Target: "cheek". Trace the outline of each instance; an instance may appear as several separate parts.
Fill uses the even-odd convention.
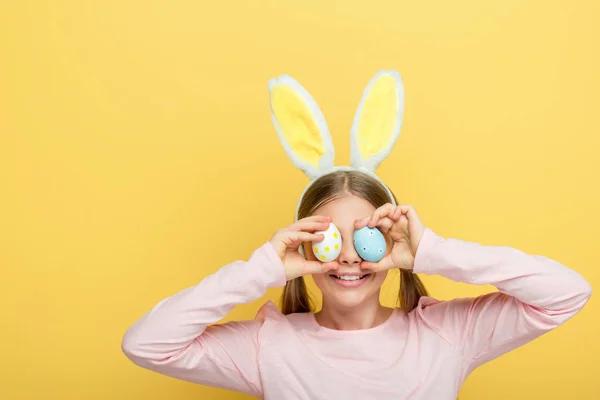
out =
[[[311,276],[315,285],[322,295],[326,297],[330,296],[334,288],[332,287],[332,283],[327,281],[328,279],[325,274],[313,274]]]
[[[323,287],[326,279],[324,274],[313,274],[312,277],[315,284],[318,288],[322,290]]]
[[[373,281],[374,285],[379,286],[379,287],[382,286],[387,276],[388,272],[387,269],[386,271],[381,271],[376,273]]]

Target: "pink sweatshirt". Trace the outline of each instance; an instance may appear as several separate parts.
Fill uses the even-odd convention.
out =
[[[561,325],[581,310],[591,295],[591,286],[578,273],[552,260],[539,256],[525,254],[512,248],[488,246],[440,237],[427,228],[414,263],[414,273],[435,274],[460,282],[493,285],[500,291],[473,298],[460,298],[445,302],[423,296],[416,308],[407,314],[397,308],[386,322],[372,329],[343,331],[320,327],[311,312],[284,316],[272,302],[265,303],[254,320],[217,324],[235,305],[254,301],[264,295],[267,288],[282,287],[286,281],[283,264],[270,244],[266,243],[254,252],[248,261],[237,261],[223,267],[197,284],[161,301],[126,332],[122,345],[123,351],[135,364],[168,376],[205,385],[242,392],[264,399],[375,400],[455,400],[463,381],[478,366],[518,347]]]

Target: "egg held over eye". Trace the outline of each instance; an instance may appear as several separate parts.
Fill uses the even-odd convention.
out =
[[[336,259],[340,255],[342,243],[341,239],[341,235],[337,227],[334,223],[330,222],[328,229],[314,233],[324,235],[324,239],[319,242],[312,242],[312,249],[313,253],[318,260],[324,262],[330,262]]]
[[[376,228],[371,228],[367,226],[354,231],[353,237],[355,249],[361,258],[369,262],[376,262],[380,260],[384,257],[386,250],[386,242],[382,233]]]

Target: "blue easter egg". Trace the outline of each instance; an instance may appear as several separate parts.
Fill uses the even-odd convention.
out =
[[[353,235],[355,248],[360,257],[365,260],[371,262],[376,262],[382,259],[386,251],[386,242],[382,233],[376,228],[371,228],[366,226],[358,230],[355,230]]]

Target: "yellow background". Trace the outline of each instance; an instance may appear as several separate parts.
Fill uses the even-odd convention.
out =
[[[122,335],[129,326],[160,299],[193,284],[233,259],[245,259],[277,229],[291,222],[296,200],[307,179],[291,165],[276,137],[268,111],[267,79],[286,72],[307,87],[325,112],[337,149],[337,163],[349,163],[349,128],[363,88],[378,68],[399,69],[406,85],[406,118],[396,149],[378,171],[403,202],[414,204],[426,224],[442,235],[489,244],[503,244],[555,258],[584,275],[595,288],[600,284],[598,245],[600,223],[598,182],[600,169],[599,74],[600,7],[596,1],[375,1],[277,1],[230,2],[170,1],[0,1],[0,240],[0,355],[0,399],[242,399],[246,396],[176,381],[135,367],[120,351]],[[594,296],[583,311],[563,327],[473,372],[462,388],[460,399],[600,399],[599,301]],[[435,277],[424,277],[433,295],[442,299],[486,292],[494,288],[466,286]],[[251,318],[267,297],[276,301],[281,290],[272,290],[264,299],[236,308],[227,319]],[[396,274],[386,283],[385,302],[394,302]]]

